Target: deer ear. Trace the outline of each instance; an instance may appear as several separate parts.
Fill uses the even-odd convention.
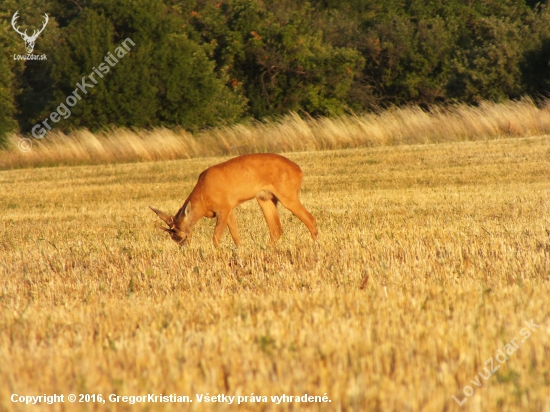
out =
[[[191,202],[189,201],[183,210],[181,209],[178,211],[175,217],[175,220],[179,222],[185,217],[186,217],[189,215],[191,208]]]
[[[156,213],[158,217],[168,224],[170,228],[172,228],[174,224],[174,220],[173,217],[161,211],[150,206],[149,206],[152,211]]]

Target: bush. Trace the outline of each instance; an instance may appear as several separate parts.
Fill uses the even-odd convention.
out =
[[[210,5],[193,14],[192,24],[205,42],[214,44],[218,70],[228,74],[234,84],[241,84],[244,92],[249,101],[248,111],[257,118],[280,115],[290,111],[304,111],[313,115],[319,114],[328,115],[341,113],[347,108],[345,99],[356,73],[362,69],[364,62],[359,52],[350,48],[336,47],[324,41],[322,32],[311,25],[312,10],[306,6],[291,12],[289,16],[277,16],[256,0],[234,0],[220,6]]]
[[[60,43],[53,52],[53,65],[51,73],[53,96],[35,121],[43,119],[71,94],[83,77],[94,73],[93,68],[102,63],[106,54],[113,51],[126,39],[131,39],[135,44],[126,56],[118,59],[118,63],[101,79],[94,75],[98,82],[75,106],[70,117],[62,122],[62,130],[71,127],[103,128],[111,125],[132,127],[174,126],[179,125],[189,129],[194,129],[236,121],[243,113],[245,100],[227,87],[223,78],[219,78],[214,71],[215,63],[208,58],[208,46],[202,46],[190,39],[182,30],[178,18],[169,14],[166,6],[160,1],[139,0],[118,2],[95,1],[63,30]]]

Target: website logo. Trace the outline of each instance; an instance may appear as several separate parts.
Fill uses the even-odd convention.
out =
[[[44,30],[49,20],[48,16],[45,12],[44,17],[45,19],[42,28],[39,30],[34,30],[31,36],[27,35],[27,30],[21,32],[17,26],[16,28],[16,22],[19,17],[18,15],[18,11],[16,11],[12,18],[11,24],[13,28],[22,38],[24,40],[26,49],[28,54],[24,56],[19,55],[19,56],[14,55],[14,59],[31,60],[45,60],[46,55],[38,56],[32,55],[35,45],[36,40],[38,37]]]

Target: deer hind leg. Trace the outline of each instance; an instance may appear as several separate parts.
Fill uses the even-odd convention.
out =
[[[277,209],[277,199],[272,196],[267,196],[262,193],[263,196],[257,197],[257,200],[262,210],[270,231],[270,242],[274,243],[281,237],[282,233],[282,228]]]
[[[236,215],[232,209],[228,216],[228,225],[230,233],[236,245],[239,246],[240,242],[240,237],[238,232],[238,228],[236,219]]]
[[[296,195],[284,197],[278,197],[281,202],[285,208],[289,210],[305,224],[309,230],[313,239],[316,240],[318,236],[318,231],[315,218],[309,213],[301,203],[299,199],[297,193]]]

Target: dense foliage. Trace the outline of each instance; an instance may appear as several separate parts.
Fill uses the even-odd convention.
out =
[[[390,104],[430,104],[435,102],[456,101],[475,103],[485,99],[496,101],[525,95],[546,96],[550,90],[550,11],[546,1],[541,3],[525,0],[317,0],[310,1],[270,0],[200,0],[196,1],[158,0],[19,0],[6,0],[0,6],[0,42],[4,56],[0,61],[0,135],[11,130],[29,132],[36,123],[44,120],[70,96],[84,77],[89,75],[128,37],[136,44],[71,108],[69,115],[51,126],[66,130],[76,126],[97,129],[113,126],[146,127],[179,125],[191,129],[227,124],[249,117],[276,116],[292,110],[302,114],[331,115],[349,111],[363,111]],[[25,54],[23,41],[11,26],[11,18],[17,9],[20,15],[18,24],[30,33],[41,25],[43,13],[48,13],[51,21],[37,40],[34,53],[47,55],[47,61],[16,61],[12,55]]]

